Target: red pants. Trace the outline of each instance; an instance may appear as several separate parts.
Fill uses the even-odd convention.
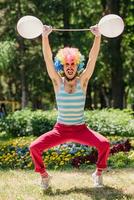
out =
[[[43,151],[51,148],[57,145],[67,142],[74,142],[95,147],[97,148],[98,152],[97,168],[99,168],[103,169],[107,167],[107,161],[110,149],[110,146],[108,141],[105,137],[94,131],[88,128],[85,124],[79,125],[65,125],[57,123],[56,124],[52,130],[42,135],[33,142],[31,143],[30,148],[30,153],[35,166],[35,171],[41,173],[42,173],[46,172],[46,168],[42,158],[42,155]]]

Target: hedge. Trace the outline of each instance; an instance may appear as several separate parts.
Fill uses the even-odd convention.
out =
[[[52,129],[55,123],[56,123],[57,111],[41,111],[43,110],[32,111],[28,109],[24,109],[24,110],[17,111],[12,114],[9,114],[6,118],[0,119],[0,132],[5,131],[7,135],[16,136],[28,136],[30,135],[39,136],[44,133],[47,132]],[[108,109],[104,109],[100,110],[86,110],[85,113],[85,120],[88,126],[92,129],[104,135],[105,136],[115,135],[120,136],[128,136],[126,137],[134,136],[134,119],[133,115],[134,113],[130,110]]]

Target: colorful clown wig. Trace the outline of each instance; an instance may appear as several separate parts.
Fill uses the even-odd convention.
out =
[[[79,75],[84,69],[84,59],[85,61],[84,57],[77,48],[66,47],[64,48],[59,50],[54,59],[54,64],[56,71],[62,75],[64,74],[63,69],[63,65],[67,63],[67,62],[71,63],[69,62],[73,62],[78,66],[78,70],[77,71]]]

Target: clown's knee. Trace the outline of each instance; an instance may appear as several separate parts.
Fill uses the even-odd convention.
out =
[[[35,152],[33,151],[37,150],[37,144],[34,143],[36,142],[32,142],[29,147],[30,152]]]
[[[100,147],[101,148],[106,149],[104,150],[109,150],[110,148],[110,143],[107,139],[103,141],[102,140]]]

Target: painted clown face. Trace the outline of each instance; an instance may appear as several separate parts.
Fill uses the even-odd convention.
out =
[[[65,62],[63,66],[63,69],[66,77],[70,80],[71,80],[75,77],[77,72],[77,67],[78,69],[74,56],[72,55],[67,55],[65,58]]]
[[[54,66],[56,70],[61,76],[65,76],[68,80],[72,80],[84,70],[83,65],[84,67],[84,57],[77,48],[67,47],[64,48],[59,50],[55,57],[54,62]]]

